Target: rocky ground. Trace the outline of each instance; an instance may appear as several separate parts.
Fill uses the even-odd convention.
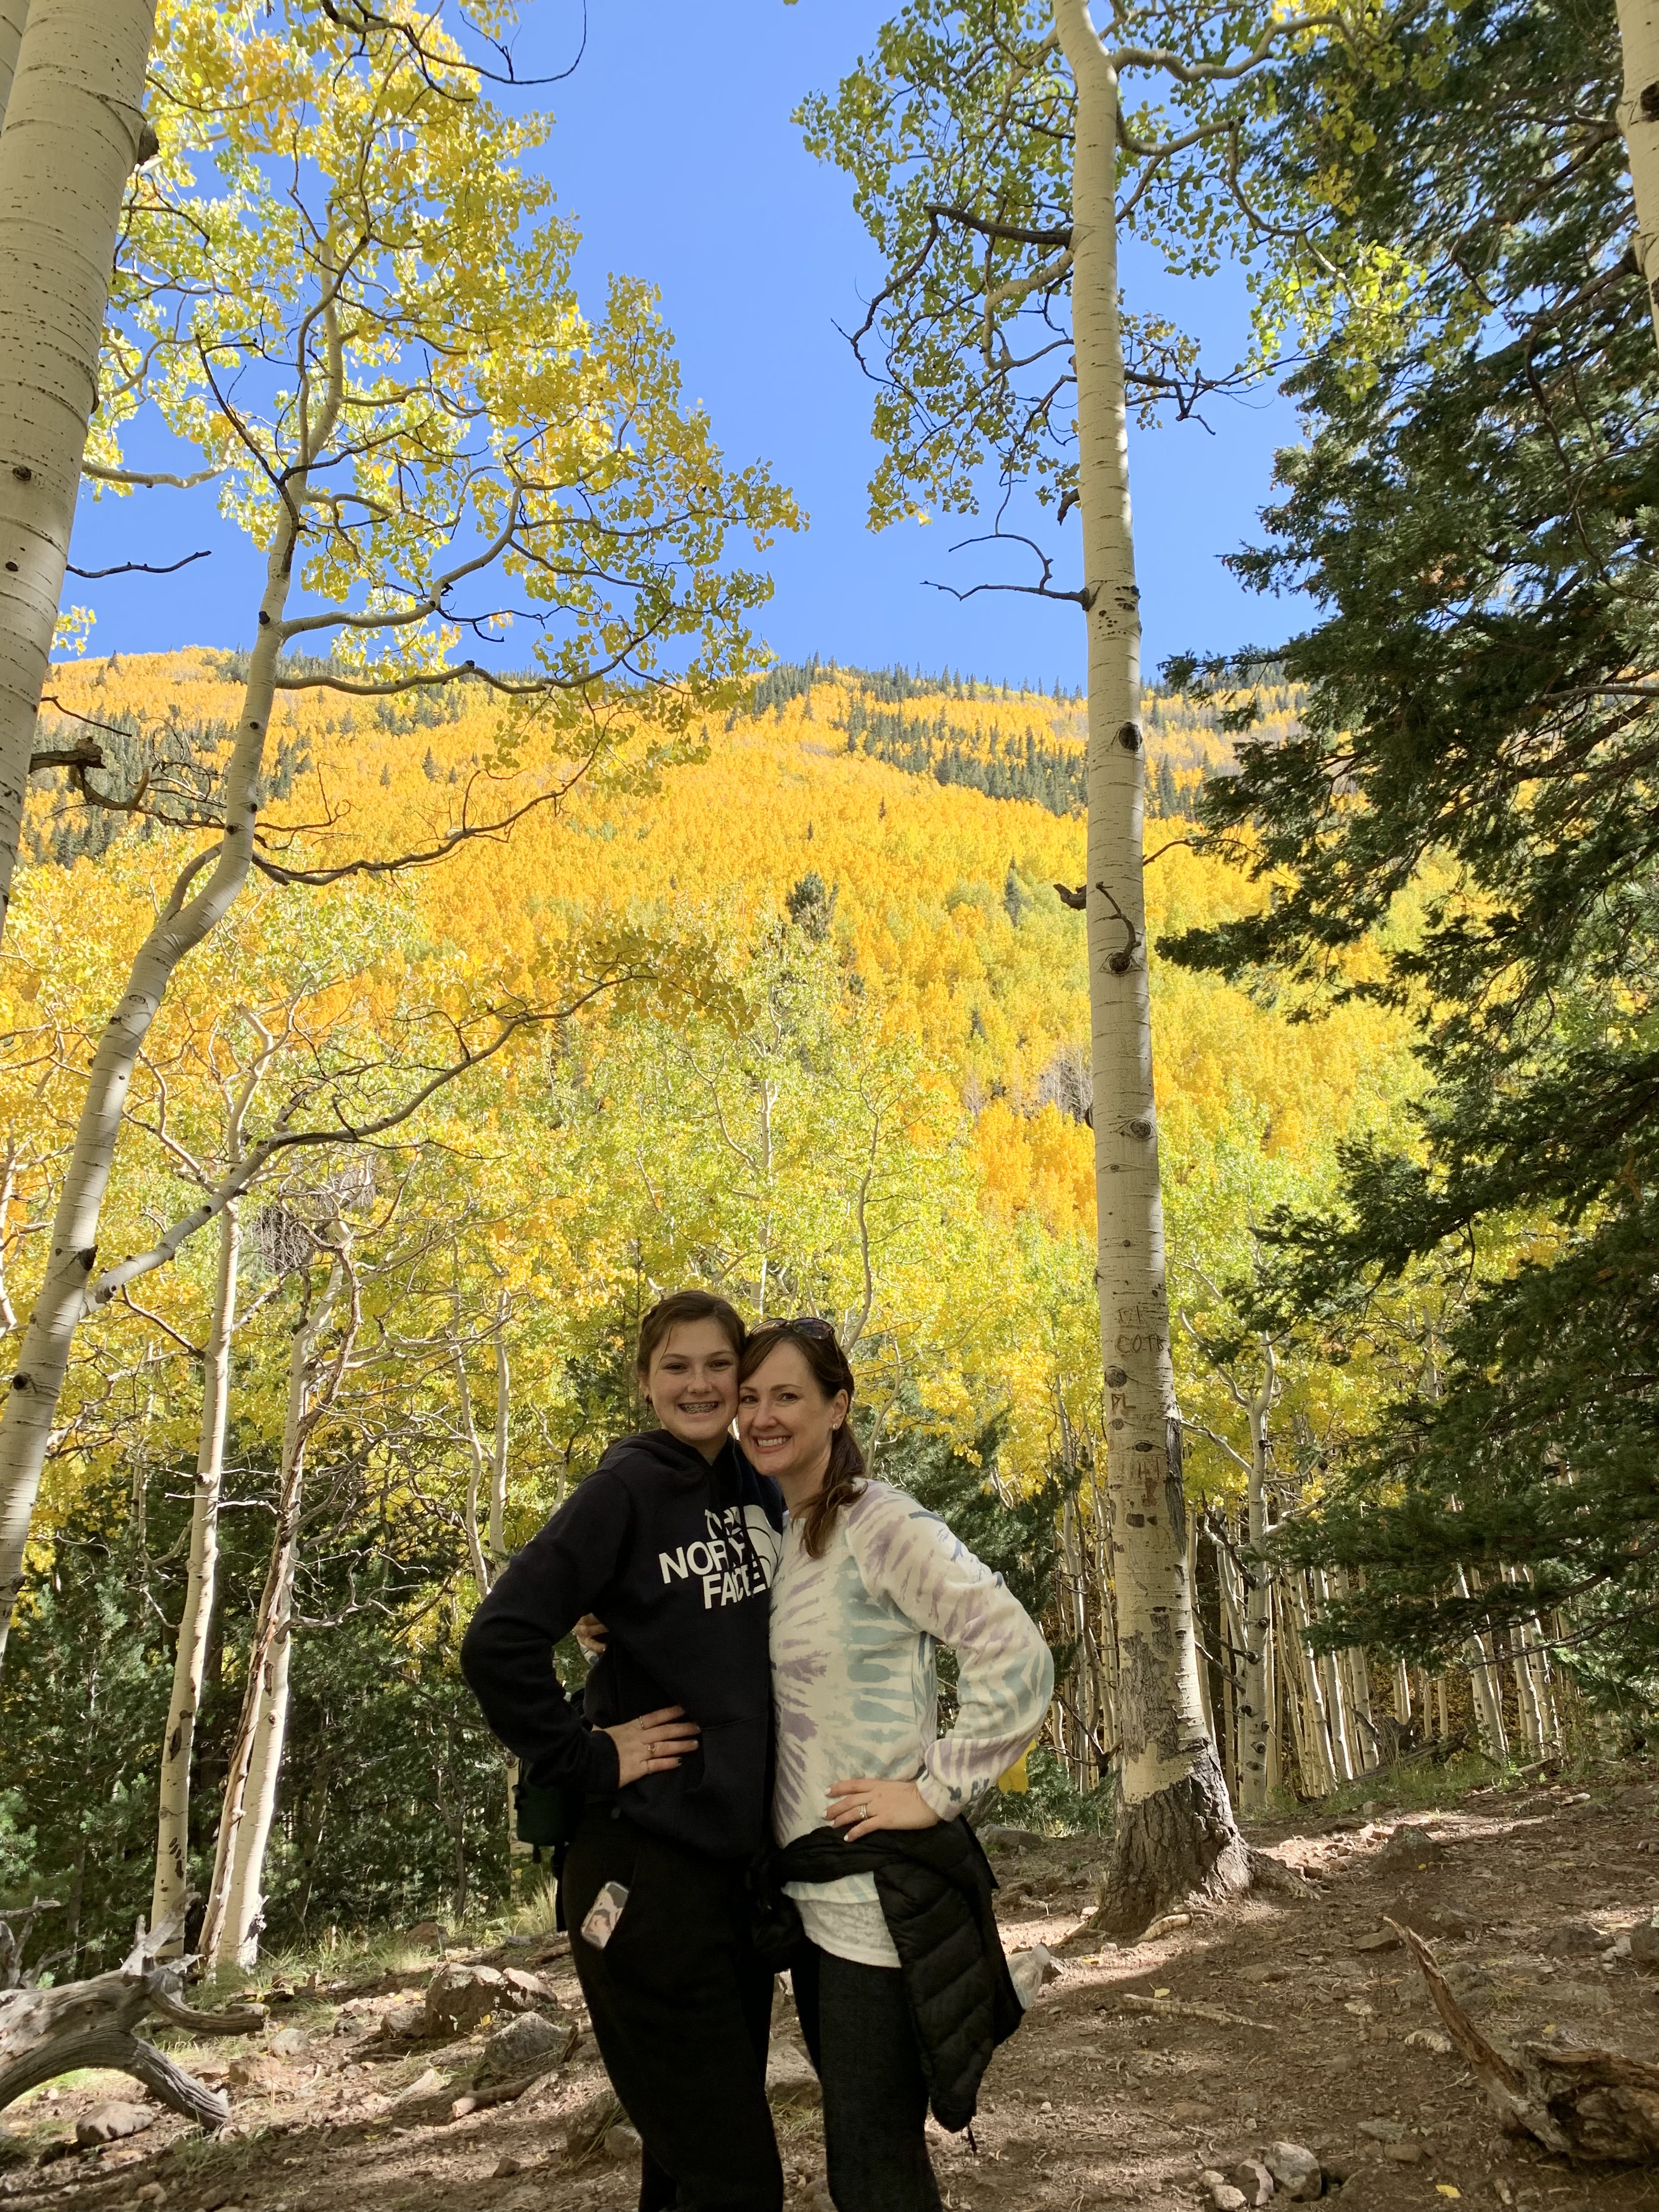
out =
[[[1322,2191],[1347,2212],[1425,2212],[1452,2202],[1526,2212],[1620,2212],[1659,2205],[1659,2169],[1574,2167],[1504,2132],[1443,2032],[1415,1965],[1382,1923],[1386,1915],[1425,1932],[1470,2016],[1499,2044],[1595,2045],[1659,2061],[1659,1961],[1644,1924],[1659,1907],[1659,1770],[1635,1767],[1588,1790],[1567,1785],[1476,1792],[1443,1810],[1279,1821],[1252,1837],[1302,1881],[1166,1926],[1129,1950],[1104,1947],[1087,1929],[1102,1850],[1091,1838],[1032,1839],[995,1831],[1002,1917],[1010,1950],[1045,1943],[1062,1970],[991,2068],[973,2137],[936,2139],[941,2187],[951,2208],[1195,2207],[1261,2197],[1276,2166],[1275,2203]],[[9,2110],[0,2191],[7,2212],[352,2212],[444,2205],[459,2212],[623,2212],[634,2202],[635,2146],[610,2100],[562,1939],[521,1937],[486,1953],[454,1948],[386,1975],[263,1989],[270,2026],[252,2039],[173,2048],[182,2062],[228,2087],[234,2124],[213,2140],[141,2102],[123,2076],[87,2075],[38,2092]],[[794,2212],[828,2212],[815,2089],[786,1996],[779,1997],[773,2094]]]

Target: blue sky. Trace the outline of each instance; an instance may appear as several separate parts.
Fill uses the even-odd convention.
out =
[[[688,392],[705,401],[729,456],[766,459],[811,516],[808,532],[781,541],[769,557],[777,590],[760,627],[781,656],[954,667],[1001,681],[1079,684],[1083,672],[1082,619],[1073,610],[1010,594],[983,594],[964,605],[926,586],[927,577],[975,581],[974,556],[947,551],[969,526],[951,522],[868,532],[864,495],[876,452],[868,431],[872,392],[835,325],[855,325],[877,271],[842,174],[808,158],[789,114],[806,90],[834,84],[891,9],[875,0],[724,0],[700,9],[591,0],[588,46],[569,81],[526,96],[551,106],[557,121],[544,160],[561,200],[586,234],[580,275],[595,294],[611,268],[656,282],[682,355]],[[1218,403],[1208,430],[1190,422],[1133,436],[1132,476],[1148,673],[1172,650],[1275,640],[1291,612],[1241,592],[1218,559],[1249,535],[1268,487],[1273,447],[1295,434],[1292,411],[1270,393],[1249,404]],[[85,568],[135,556],[156,562],[209,545],[214,556],[170,580],[70,580],[65,598],[97,609],[92,653],[246,643],[259,586],[256,562],[203,495],[161,492],[84,507],[71,557]],[[1241,289],[1220,279],[1159,300],[1230,362],[1244,326]],[[524,71],[560,67],[574,52],[581,16],[571,0],[530,0],[517,53]],[[1153,272],[1127,264],[1130,295],[1146,300]]]

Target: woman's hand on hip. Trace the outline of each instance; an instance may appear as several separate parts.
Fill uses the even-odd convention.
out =
[[[659,1710],[604,1730],[616,1744],[618,1760],[618,1787],[623,1787],[652,1773],[669,1771],[681,1765],[682,1756],[696,1749],[701,1725],[684,1717],[684,1709],[677,1705]]]
[[[831,1787],[828,1808],[829,1824],[843,1830],[848,1842],[882,1830],[922,1830],[939,1824],[940,1816],[926,1802],[915,1782],[855,1778],[836,1782]]]

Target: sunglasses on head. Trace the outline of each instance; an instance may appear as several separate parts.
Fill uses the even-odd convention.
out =
[[[834,1340],[835,1330],[830,1323],[816,1316],[806,1315],[781,1320],[769,1321],[761,1323],[752,1334],[757,1335],[770,1333],[793,1333],[802,1335]]]

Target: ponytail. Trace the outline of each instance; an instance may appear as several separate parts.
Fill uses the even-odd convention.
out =
[[[739,1361],[739,1381],[746,1381],[783,1341],[789,1341],[802,1353],[826,1402],[845,1391],[848,1401],[847,1415],[833,1434],[823,1485],[799,1516],[803,1546],[810,1558],[822,1558],[841,1511],[859,1496],[867,1477],[866,1459],[852,1425],[851,1408],[856,1389],[854,1375],[830,1324],[811,1316],[797,1320],[763,1324],[749,1336]]]
[[[821,1559],[832,1534],[839,1511],[859,1497],[867,1476],[865,1455],[852,1427],[849,1406],[848,1416],[834,1433],[823,1486],[805,1509],[801,1522],[802,1544],[809,1557]]]

